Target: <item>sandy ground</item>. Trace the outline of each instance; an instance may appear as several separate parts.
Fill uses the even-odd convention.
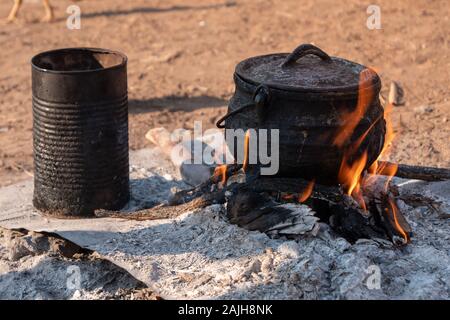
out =
[[[229,2],[222,0],[183,1],[179,0],[131,1],[94,0],[77,2],[82,11],[81,30],[68,30],[65,23],[67,7],[71,1],[52,1],[57,19],[51,23],[40,23],[44,11],[37,1],[25,3],[15,24],[0,24],[0,41],[2,45],[0,67],[0,186],[25,179],[32,171],[32,137],[30,57],[41,51],[60,47],[79,46],[105,47],[122,51],[129,56],[130,142],[132,149],[146,147],[145,132],[151,127],[164,126],[170,129],[182,127],[191,129],[194,120],[202,120],[204,128],[211,127],[217,118],[225,112],[227,101],[233,92],[232,74],[236,63],[249,56],[275,52],[288,52],[301,43],[314,43],[329,53],[375,67],[381,75],[385,85],[394,80],[401,82],[405,92],[406,104],[394,110],[395,129],[398,135],[392,159],[406,163],[450,167],[450,119],[449,85],[450,81],[450,7],[447,1],[376,1],[381,8],[382,30],[368,30],[366,24],[368,3],[354,0],[339,2],[328,0],[282,1],[252,0]],[[6,17],[13,1],[0,1],[0,16]]]

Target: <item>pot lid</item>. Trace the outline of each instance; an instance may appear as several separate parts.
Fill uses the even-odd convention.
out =
[[[270,87],[286,90],[309,92],[320,92],[353,93],[361,89],[371,88],[375,86],[379,89],[381,85],[380,79],[375,71],[357,63],[337,57],[331,57],[320,49],[310,44],[303,44],[298,47],[291,53],[281,53],[252,57],[242,61],[236,67],[236,74],[244,80],[256,85],[264,84]]]

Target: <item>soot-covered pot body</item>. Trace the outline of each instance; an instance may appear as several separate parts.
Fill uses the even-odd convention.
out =
[[[230,129],[279,129],[279,167],[278,176],[295,176],[311,179],[324,183],[337,183],[339,170],[345,153],[357,143],[358,148],[347,161],[360,157],[363,152],[367,152],[367,167],[376,160],[384,144],[385,126],[382,107],[379,100],[381,81],[374,71],[363,66],[340,58],[330,57],[320,49],[311,45],[302,45],[290,54],[284,53],[250,58],[238,64],[234,76],[236,86],[234,94],[229,104],[228,114],[219,121],[218,126]],[[235,146],[232,152],[236,155],[237,151]]]

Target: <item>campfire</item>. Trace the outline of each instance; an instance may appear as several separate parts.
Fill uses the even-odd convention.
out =
[[[442,169],[410,166],[383,161],[389,154],[394,138],[391,116],[393,106],[390,102],[382,106],[379,97],[381,81],[373,69],[339,58],[329,56],[318,48],[311,45],[301,45],[290,54],[267,55],[248,59],[238,64],[235,75],[236,91],[230,102],[229,112],[216,123],[219,128],[230,129],[239,130],[244,133],[239,144],[226,138],[226,143],[235,163],[218,165],[209,179],[194,188],[177,192],[167,204],[127,215],[127,219],[154,219],[175,217],[181,213],[215,204],[226,204],[226,211],[230,222],[246,229],[264,232],[273,237],[285,237],[291,239],[317,234],[319,226],[318,221],[329,224],[336,232],[352,243],[360,239],[386,239],[399,246],[409,244],[413,232],[397,204],[400,195],[395,185],[390,183],[394,176],[426,180],[442,180],[450,178],[448,170]],[[258,157],[261,146],[253,140],[261,138],[258,129],[279,129],[279,172],[273,175],[263,174],[264,163]]]
[[[329,222],[331,226],[340,232],[347,238],[354,241],[366,237],[387,237],[397,244],[406,244],[410,240],[411,228],[401,214],[395,199],[395,191],[390,186],[390,181],[397,171],[397,165],[379,161],[388,153],[394,136],[390,118],[393,105],[386,105],[383,113],[380,113],[362,132],[361,123],[378,99],[378,87],[374,85],[368,86],[376,77],[371,69],[363,68],[359,73],[356,104],[353,108],[340,112],[337,120],[340,124],[336,130],[331,130],[320,137],[324,145],[329,144],[337,148],[336,153],[341,155],[339,169],[335,180],[327,178],[327,182],[332,181],[332,186],[327,186],[317,183],[314,176],[309,179],[283,177],[275,179],[256,177],[258,170],[252,171],[247,170],[249,155],[249,131],[246,132],[244,146],[244,161],[240,169],[245,178],[235,180],[236,166],[229,172],[225,166],[217,167],[215,176],[220,185],[230,190],[228,213],[232,221],[244,227],[262,229],[266,228],[269,220],[277,225],[283,217],[283,213],[276,209],[281,203],[292,202],[303,203],[315,211],[321,219]],[[288,65],[309,53],[314,53],[324,60],[330,62],[331,58],[319,49],[310,45],[302,45],[287,57],[283,65]],[[375,152],[367,142],[369,134],[375,135],[372,130],[381,124],[386,126],[385,136],[380,139],[383,143],[375,161],[371,162]],[[232,181],[246,181],[224,185],[229,174]],[[255,227],[255,219],[261,220]],[[249,222],[249,215],[253,220]]]

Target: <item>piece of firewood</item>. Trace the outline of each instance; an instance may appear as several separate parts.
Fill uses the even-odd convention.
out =
[[[258,231],[263,232],[273,237],[279,237],[284,236],[290,238],[294,238],[314,232],[318,227],[317,223],[319,218],[315,216],[313,211],[306,206],[292,203],[280,203],[275,201],[265,193],[259,193],[245,188],[241,188],[238,193],[233,193],[229,196],[227,204],[227,215],[230,222],[251,231]]]
[[[402,178],[410,179],[414,179],[426,181],[435,181],[450,180],[450,169],[420,166],[416,166],[401,164],[397,164],[390,162],[385,161],[381,161],[379,166],[384,166],[388,167],[398,165],[398,168],[395,176]],[[379,173],[382,175],[387,175],[391,174],[387,170]]]
[[[306,189],[310,182],[310,181],[301,178],[297,178],[271,177],[260,176],[251,186],[255,191],[264,191],[268,192],[272,191],[292,193],[299,193]],[[312,194],[316,197],[326,197],[331,199],[337,201],[342,198],[342,192],[339,186],[328,186],[315,183],[313,189]]]
[[[378,226],[374,218],[369,213],[364,213],[350,197],[342,196],[338,202],[331,201],[333,197],[327,198],[324,193],[316,193],[318,197],[312,194],[310,199],[306,202],[307,206],[297,203],[284,203],[275,201],[265,192],[256,192],[253,185],[241,189],[232,191],[232,195],[228,197],[227,214],[230,222],[248,230],[264,232],[272,236],[285,236],[289,238],[295,238],[307,234],[313,234],[319,219],[330,224],[332,228],[349,241],[354,242],[361,238],[388,238],[382,227]],[[308,207],[313,211],[303,210]],[[254,183],[259,186],[259,181]]]
[[[256,192],[248,190],[240,190],[240,193],[233,193],[229,199],[227,205],[227,214],[230,220],[230,222],[244,228],[252,231],[257,230],[263,232],[270,227],[286,218],[289,212],[285,211],[281,211],[276,214],[272,214],[275,203],[268,197]]]
[[[225,203],[225,196],[226,186],[219,187],[218,182],[221,178],[217,176],[213,176],[207,181],[196,187],[189,189],[180,191],[171,197],[168,204],[163,204],[149,209],[145,209],[130,213],[120,211],[98,210],[94,213],[98,217],[104,217],[117,218],[129,220],[151,220],[175,218],[184,213],[198,209],[200,209],[213,204],[221,204]],[[227,168],[226,173],[228,177],[232,175],[243,166],[238,165],[229,165]]]
[[[313,199],[314,201],[313,209],[319,211],[327,210],[329,212],[330,216],[329,222],[330,226],[342,236],[351,242],[354,242],[362,238],[370,239],[375,238],[387,238],[386,235],[381,228],[377,225],[373,215],[370,213],[363,212],[363,210],[355,205],[351,205],[351,200],[349,196],[345,202],[336,202],[328,201],[325,199]]]
[[[139,220],[137,221],[149,220],[168,219],[175,218],[186,212],[192,211],[206,207],[213,204],[225,202],[224,192],[223,190],[204,194],[205,195],[194,198],[188,202],[175,205],[162,205],[147,209],[140,210],[130,213],[118,211],[98,210],[95,213],[96,217],[100,217],[117,218],[129,220]]]
[[[310,198],[304,203],[310,207],[322,221],[328,222],[334,230],[351,242],[364,238],[383,238],[392,240],[397,245],[404,245],[408,243],[412,234],[411,228],[399,210],[396,213],[395,220],[388,200],[396,201],[392,198],[388,198],[387,194],[397,195],[395,188],[391,186],[386,194],[382,180],[377,188],[373,184],[371,189],[365,192],[367,203],[376,205],[369,206],[368,211],[363,210],[353,198],[344,194],[339,186],[327,186],[316,184]],[[228,203],[228,213],[233,217],[230,221],[250,230],[258,230],[262,232],[267,229],[267,223],[273,219],[271,215],[275,212],[280,215],[279,219],[286,219],[283,212],[274,210],[278,203],[270,200],[269,193],[298,193],[292,198],[297,199],[299,191],[303,190],[309,182],[300,178],[272,178],[260,176],[255,180],[245,184],[245,188],[238,185],[236,190],[230,189],[229,192],[240,192],[233,201]],[[254,193],[250,198],[245,192],[249,191]],[[265,195],[255,196],[259,192]],[[272,220],[273,223],[279,223],[279,221]],[[400,230],[397,225],[401,226]]]
[[[400,212],[398,208],[394,209],[391,203],[395,203],[395,199],[386,194],[379,195],[378,199],[373,199],[371,203],[371,211],[379,213],[375,217],[379,219],[377,223],[383,227],[387,234],[394,244],[399,245],[405,245],[409,242],[412,235],[412,231],[411,227],[404,217]]]

